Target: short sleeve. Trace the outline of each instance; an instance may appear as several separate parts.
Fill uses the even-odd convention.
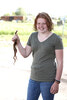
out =
[[[27,42],[27,45],[31,46],[31,34]]]
[[[55,49],[63,49],[63,45],[62,40],[59,36],[56,38],[55,47]]]

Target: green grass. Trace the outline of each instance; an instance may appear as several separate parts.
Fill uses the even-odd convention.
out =
[[[14,34],[16,30],[18,30],[18,34],[21,35],[29,35],[33,30],[33,24],[31,23],[23,23],[9,22],[0,22],[0,35],[9,35],[7,34],[12,35]]]
[[[64,47],[67,47],[67,38],[63,38],[62,41],[63,39],[63,43]]]
[[[59,35],[62,36],[67,37],[67,24],[63,25],[65,26],[61,25],[59,26],[55,25],[54,28],[53,32],[54,32]]]
[[[18,34],[20,38],[21,41],[26,42],[27,42],[28,39],[30,35],[33,31],[33,23],[23,23],[9,22],[5,21],[7,22],[2,21],[4,22],[0,22],[0,41],[11,41],[14,34],[16,30],[18,30]],[[62,37],[63,35],[63,41],[64,47],[67,47],[67,24],[65,24],[64,29],[64,36],[63,33],[63,29],[62,31],[63,26],[57,26],[57,24],[54,28],[53,32],[61,36]]]

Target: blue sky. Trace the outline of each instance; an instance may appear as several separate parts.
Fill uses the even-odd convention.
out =
[[[31,13],[35,15],[40,12],[44,12],[43,11],[48,13],[52,16],[58,16],[56,17],[60,16],[64,16],[67,15],[67,4],[66,6],[67,2],[66,3],[67,0],[1,0],[0,7],[0,16],[4,14],[5,13],[10,13],[15,12],[17,8],[21,7],[24,8],[27,13]]]

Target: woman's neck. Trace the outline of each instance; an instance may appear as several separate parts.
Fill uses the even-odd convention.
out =
[[[52,32],[48,32],[44,33],[38,33],[38,37],[39,41],[43,41],[50,37],[52,34]]]
[[[45,33],[38,32],[39,36],[43,36],[46,37],[50,35],[51,35],[52,32],[48,31],[47,32],[43,32]]]

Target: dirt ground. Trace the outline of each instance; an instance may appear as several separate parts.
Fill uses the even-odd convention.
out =
[[[4,43],[1,43],[0,41],[0,46],[1,44],[0,49],[0,100],[26,100],[27,88],[30,75],[30,68],[32,61],[32,56],[31,56],[27,58],[23,58],[19,53],[18,51],[17,56],[18,57],[17,61],[14,66],[13,61],[13,51],[12,44],[11,40],[8,44],[7,46],[6,43],[7,45],[6,41],[5,44],[6,46],[3,45]],[[67,100],[67,72],[66,59],[67,55],[66,51],[67,53],[67,48],[64,48],[64,65],[63,72],[62,76],[59,90],[58,94],[55,95],[55,99],[53,100]],[[42,97],[40,96],[39,100],[42,100]]]

